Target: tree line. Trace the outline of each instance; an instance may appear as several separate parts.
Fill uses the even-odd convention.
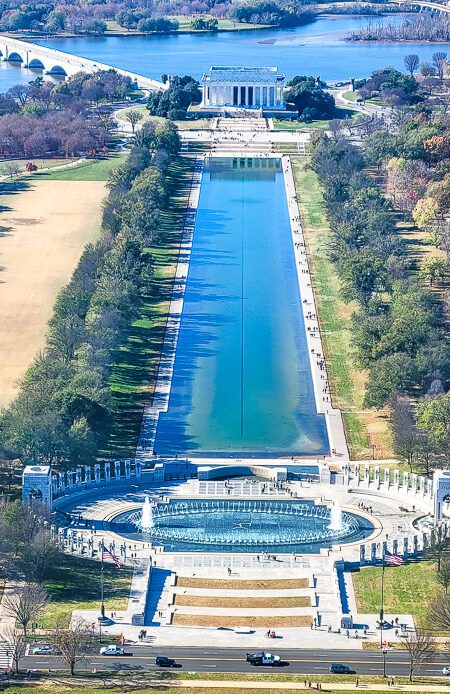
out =
[[[42,463],[62,468],[93,462],[99,450],[105,443],[113,407],[109,383],[113,353],[123,342],[129,326],[139,315],[140,298],[151,282],[153,273],[148,247],[158,242],[161,211],[167,206],[170,191],[167,173],[171,158],[179,152],[180,142],[176,128],[171,122],[146,123],[135,137],[135,143],[126,161],[112,173],[108,184],[109,194],[104,204],[102,232],[97,242],[88,244],[70,281],[58,296],[49,325],[46,345],[25,374],[18,397],[0,416],[0,441],[11,457],[18,457],[25,463]]]
[[[416,15],[403,17],[400,23],[382,20],[369,20],[366,27],[351,32],[346,38],[349,41],[405,41],[448,42],[450,39],[450,18],[443,14],[438,14],[424,13]]]
[[[133,87],[131,79],[117,74],[114,70],[98,72],[92,75],[80,72],[57,85],[39,78],[27,85],[16,85],[0,96],[0,158],[21,157],[39,157],[61,155],[66,157],[85,153],[105,147],[109,139],[114,123],[107,113],[91,109],[103,102],[109,103],[124,100]]]
[[[405,397],[414,430],[429,459],[433,450],[441,460],[447,457],[450,432],[448,413],[441,419],[437,410],[446,410],[450,402],[449,396],[443,394],[450,372],[450,354],[446,338],[443,306],[438,297],[413,274],[403,239],[398,232],[392,202],[383,195],[376,181],[367,171],[366,166],[374,162],[372,149],[375,141],[383,148],[389,140],[389,133],[378,132],[368,138],[365,154],[347,140],[320,135],[313,141],[311,166],[316,171],[323,187],[325,204],[331,231],[329,254],[339,273],[342,296],[348,302],[356,302],[358,307],[353,315],[352,332],[358,366],[367,370],[368,375],[365,394],[365,406],[381,408],[390,403],[393,407],[393,420],[403,420],[403,425],[394,428],[401,432],[406,418]],[[409,139],[411,134],[408,129],[403,135],[403,142],[410,152],[416,151]],[[418,406],[412,407],[412,397]]]
[[[101,35],[107,31],[109,22],[113,22],[127,30],[137,30],[141,32],[169,32],[178,30],[180,24],[174,17],[178,15],[208,15],[208,25],[195,27],[214,31],[216,27],[214,20],[221,18],[228,18],[235,22],[262,23],[277,26],[295,26],[314,19],[314,11],[308,7],[310,0],[290,2],[286,0],[251,0],[247,2],[234,3],[229,0],[158,0],[154,3],[147,0],[130,0],[120,1],[110,0],[100,3],[86,3],[81,0],[75,0],[70,3],[64,3],[53,0],[42,0],[25,4],[19,0],[3,0],[0,9],[0,31],[33,32],[52,34],[67,33]]]

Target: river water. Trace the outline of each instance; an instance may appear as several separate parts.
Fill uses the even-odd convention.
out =
[[[430,60],[433,53],[439,50],[450,51],[450,44],[378,43],[352,43],[341,41],[342,37],[354,29],[365,27],[368,21],[368,17],[323,17],[308,25],[291,29],[256,30],[210,34],[181,34],[141,37],[104,37],[54,38],[38,42],[64,51],[97,60],[147,76],[159,78],[162,73],[177,74],[190,74],[198,78],[211,64],[259,66],[268,65],[276,66],[290,77],[296,74],[320,75],[324,80],[341,80],[369,75],[374,69],[390,66],[402,69],[404,56],[409,53],[417,53],[422,60]],[[0,62],[0,92],[19,82],[26,82],[33,78],[33,72]],[[399,15],[388,17],[388,21],[399,21]]]

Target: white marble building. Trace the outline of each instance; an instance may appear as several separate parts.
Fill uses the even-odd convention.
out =
[[[241,67],[219,67],[213,66],[202,76],[202,99],[201,108],[219,108],[223,107],[253,109],[284,110],[285,106],[283,95],[283,91],[285,83],[285,76],[277,71],[277,67],[263,67],[259,68]]]

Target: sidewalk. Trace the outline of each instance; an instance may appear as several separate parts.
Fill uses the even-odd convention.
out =
[[[170,687],[174,688],[229,689],[253,690],[260,691],[264,690],[291,691],[317,691],[317,683],[310,679],[312,687],[305,686],[304,682],[263,681],[215,680],[157,680],[147,680],[147,686],[151,687],[157,684],[159,688]],[[341,691],[345,692],[354,691],[371,691],[378,692],[399,691],[408,694],[413,692],[424,693],[429,692],[433,694],[440,692],[449,692],[448,686],[438,684],[434,685],[397,685],[388,688],[387,683],[378,685],[361,683],[358,688],[354,683],[330,683],[322,682],[320,691]]]

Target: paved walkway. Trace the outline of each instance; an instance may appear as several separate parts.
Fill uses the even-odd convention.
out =
[[[332,405],[331,387],[328,378],[315,299],[309,267],[306,247],[297,199],[297,194],[290,159],[287,155],[282,157],[287,199],[297,269],[297,273],[302,302],[303,316],[315,396],[316,408],[317,412],[325,414],[330,447],[331,451],[338,459],[347,460],[349,456],[343,424],[341,412]]]
[[[180,688],[221,689],[232,689],[260,691],[266,690],[289,691],[317,691],[317,683],[312,680],[307,680],[312,684],[311,688],[303,682],[266,681],[210,680],[203,679],[195,680],[153,680],[149,678],[146,682],[147,686],[151,687],[155,686],[159,689],[166,687]],[[448,686],[438,683],[431,685],[396,685],[389,688],[387,684],[371,684],[361,683],[357,688],[355,683],[338,682],[334,683],[321,683],[320,691],[327,692],[334,691],[368,691],[379,692],[396,691],[408,693],[412,692],[425,693],[449,692]]]

